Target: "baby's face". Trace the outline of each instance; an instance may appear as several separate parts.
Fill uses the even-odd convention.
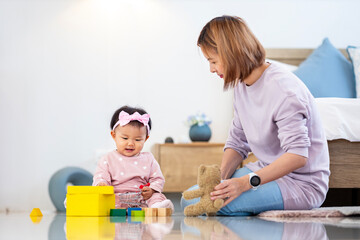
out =
[[[125,156],[130,157],[134,156],[140,153],[143,147],[146,140],[147,140],[146,133],[146,127],[144,126],[140,127],[127,124],[128,125],[122,126],[117,126],[114,131],[111,131],[111,134],[115,142],[117,147],[117,151],[121,154]]]

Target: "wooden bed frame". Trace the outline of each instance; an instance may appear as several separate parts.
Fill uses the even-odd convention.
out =
[[[328,141],[330,160],[330,170],[331,172],[329,184],[330,188],[360,188],[360,142],[352,142],[342,139],[336,140]],[[293,65],[298,65],[308,57],[312,53],[313,49],[292,49],[278,48],[276,49],[266,49],[266,58]],[[348,58],[347,52],[344,48],[339,50]],[[254,161],[255,159],[250,157],[249,161]]]

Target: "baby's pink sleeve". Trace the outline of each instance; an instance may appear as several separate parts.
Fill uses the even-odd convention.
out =
[[[150,189],[151,188],[156,191],[161,193],[163,189],[165,183],[165,179],[162,173],[159,165],[152,154],[150,154],[150,156],[152,159],[152,163],[149,180],[150,185]]]
[[[100,182],[104,182],[108,184],[106,185],[111,185],[111,178],[109,170],[109,166],[108,161],[106,157],[104,157],[100,159],[97,165],[97,166],[93,179],[93,186],[97,186]]]

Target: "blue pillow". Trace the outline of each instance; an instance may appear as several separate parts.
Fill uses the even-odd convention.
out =
[[[346,59],[342,53],[331,44],[328,38],[325,38],[321,46],[314,50],[312,54],[302,63],[300,64],[298,69],[294,71],[294,72],[306,85],[314,97],[331,97],[352,98],[356,97],[354,72],[352,70],[352,64]]]
[[[356,92],[357,98],[360,98],[360,47],[348,46],[347,49],[347,51],[351,60],[353,65],[353,69],[355,77]]]

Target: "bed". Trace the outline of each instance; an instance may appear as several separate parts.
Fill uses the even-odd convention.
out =
[[[360,114],[360,99],[352,98],[316,98],[317,103],[327,136],[330,158],[330,169],[331,173],[329,182],[330,188],[345,189],[353,189],[360,188]],[[313,49],[266,49],[266,58],[278,62],[297,66],[307,58],[312,53]],[[251,156],[246,162],[256,160],[255,156]],[[345,49],[340,50],[347,58],[347,53]],[[352,198],[357,198],[358,193]]]

